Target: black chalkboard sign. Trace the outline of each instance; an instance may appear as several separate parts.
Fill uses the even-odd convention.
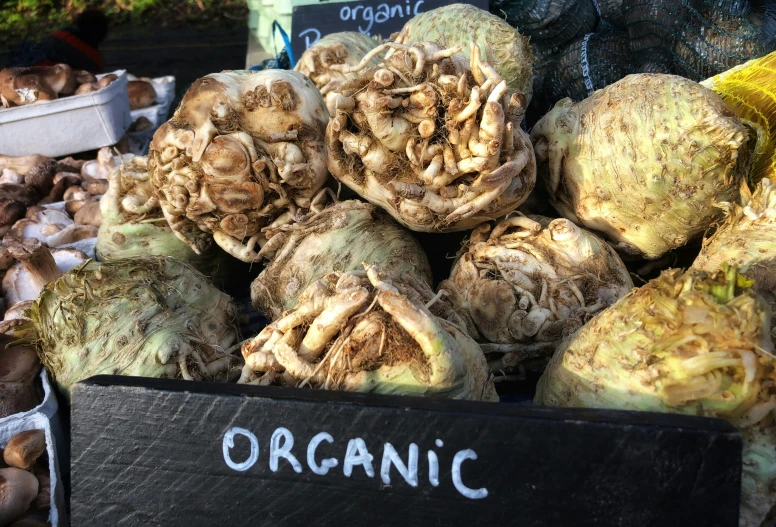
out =
[[[347,31],[356,31],[373,36],[380,36],[385,40],[393,33],[400,31],[407,21],[417,14],[457,2],[448,0],[363,0],[351,2],[323,2],[309,5],[295,6],[293,10],[291,44],[294,56],[298,59],[304,51],[321,38],[331,33]],[[487,0],[472,0],[464,2],[488,11],[489,4]]]
[[[741,434],[722,420],[657,414],[522,407],[514,404],[477,403],[122,377],[93,377],[72,389],[72,525],[105,525],[187,527],[220,525],[239,526],[438,526],[513,525],[561,527],[606,526],[737,526],[741,463]]]

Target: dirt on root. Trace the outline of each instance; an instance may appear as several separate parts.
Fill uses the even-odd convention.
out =
[[[423,378],[427,378],[430,374],[430,367],[420,346],[401,325],[385,312],[378,308],[365,316],[369,317],[375,329],[380,328],[380,331],[367,331],[351,338],[343,351],[348,364],[343,369],[348,372],[371,371],[375,370],[382,366],[407,365]]]

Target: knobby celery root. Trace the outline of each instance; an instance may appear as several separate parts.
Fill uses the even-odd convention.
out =
[[[565,219],[552,219],[539,216],[515,215],[495,225],[483,224],[471,234],[464,251],[454,265],[449,279],[442,282],[438,289],[446,292],[449,300],[468,323],[469,334],[477,338],[495,370],[517,366],[543,369],[561,341],[586,323],[596,314],[627,294],[634,287],[628,272],[616,253],[607,243]]]
[[[431,286],[432,280],[430,266],[424,251],[412,235],[372,204],[356,200],[337,202],[320,211],[314,211],[293,223],[265,229],[268,241],[259,252],[269,258],[262,272],[251,284],[252,305],[275,320],[297,304],[299,296],[311,284],[332,272],[362,269],[362,263],[377,264],[399,274],[411,274]]]
[[[551,202],[562,216],[588,228],[599,231],[615,243],[618,250],[635,256],[656,259],[698,237],[722,215],[715,203],[734,201],[738,196],[739,183],[748,168],[747,128],[715,92],[680,76],[660,74],[629,75],[575,104],[567,98],[557,102],[552,110],[533,126],[531,133],[539,169],[539,177],[549,194]]]
[[[372,50],[358,66],[334,65],[330,68],[344,72],[359,71],[359,78],[342,84],[337,90],[336,112],[328,126],[326,138],[329,168],[334,176],[366,199],[384,208],[398,221],[412,230],[429,232],[466,230],[512,211],[528,197],[535,184],[536,166],[529,138],[520,128],[525,102],[524,96],[509,93],[507,84],[495,70],[481,58],[478,46],[472,44],[468,63],[456,55],[463,47],[444,49],[433,43],[406,45],[388,42]],[[379,66],[366,69],[366,65],[373,56],[387,51]]]
[[[234,269],[236,261],[210,240],[202,249],[201,254],[196,253],[175,235],[165,219],[158,200],[154,195],[148,170],[148,157],[135,155],[128,163],[124,163],[109,175],[107,191],[99,201],[94,200],[88,203],[98,203],[100,223],[95,250],[97,260],[106,261],[147,256],[170,256],[192,265],[220,286]]]
[[[400,276],[378,267],[364,264],[364,270],[330,274],[310,285],[300,298],[299,305],[268,326],[257,337],[242,344],[242,352],[246,362],[240,382],[254,384],[271,384],[339,390],[493,401],[498,401],[482,350],[466,333],[460,321],[447,303],[435,295],[429,286],[408,274]]]
[[[154,193],[171,228],[178,237],[199,253],[211,238],[227,252],[247,263],[258,260],[257,247],[264,241],[260,229],[285,213],[308,208],[328,177],[323,140],[328,114],[322,97],[309,79],[297,71],[265,70],[260,72],[230,71],[209,75],[198,80],[189,88],[172,119],[157,129],[150,147],[149,166]]]
[[[358,76],[355,71],[346,72],[330,67],[334,65],[344,65],[355,66],[361,62],[362,58],[379,44],[378,40],[359,32],[341,32],[330,34],[320,39],[303,53],[294,69],[309,77],[314,83],[326,100],[328,111],[333,115],[336,109],[336,94],[335,89],[345,81],[354,79]],[[377,66],[380,59],[376,56],[368,61],[367,67]]]

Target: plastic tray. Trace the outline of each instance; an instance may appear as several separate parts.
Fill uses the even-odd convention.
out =
[[[124,69],[113,72],[119,78],[105,88],[91,93],[71,96],[12,108],[0,109],[0,154],[15,156],[40,154],[51,157],[60,157],[112,145],[118,142],[132,122],[127,91],[127,77]]]

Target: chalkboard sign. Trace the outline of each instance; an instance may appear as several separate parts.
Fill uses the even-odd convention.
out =
[[[400,31],[407,21],[418,14],[456,2],[448,0],[365,0],[352,2],[326,2],[308,5],[295,6],[293,10],[291,44],[295,57],[300,57],[302,53],[321,38],[331,33],[349,31],[356,31],[372,36],[380,35],[385,40],[393,33]],[[489,4],[487,0],[472,0],[461,3],[467,3],[488,11]]]
[[[121,377],[93,377],[72,389],[72,525],[257,526],[441,526],[512,525],[565,527],[606,526],[737,526],[741,463],[741,435],[725,421],[674,415],[523,407],[519,405],[449,401]]]

